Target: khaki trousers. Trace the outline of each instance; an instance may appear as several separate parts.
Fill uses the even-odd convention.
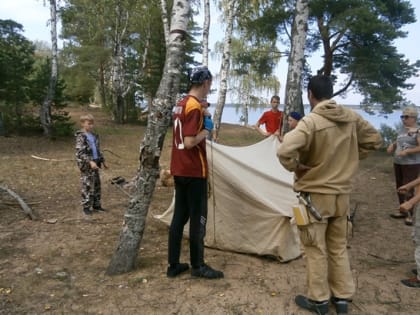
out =
[[[350,202],[349,195],[329,195],[310,193],[312,203],[323,217],[322,221],[318,221],[311,216],[311,224],[306,227],[299,229],[301,241],[304,246],[307,262],[307,272],[308,298],[317,301],[324,301],[329,299],[331,295],[338,298],[343,298],[350,299],[353,295],[355,291],[355,287],[351,271],[347,250],[347,216],[349,212]]]
[[[413,229],[413,237],[415,244],[415,253],[414,253],[417,271],[417,277],[420,281],[420,203],[418,203],[415,207],[415,223]]]

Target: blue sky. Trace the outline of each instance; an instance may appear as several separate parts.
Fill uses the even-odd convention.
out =
[[[49,10],[48,5],[44,7],[44,0],[0,0],[0,19],[12,19],[24,26],[24,35],[31,40],[40,40],[50,42],[50,33],[48,24],[49,16]],[[418,21],[406,27],[404,30],[409,32],[407,38],[399,40],[395,43],[399,52],[405,55],[411,62],[420,59],[420,50],[416,48],[420,41],[420,5],[419,1],[411,1],[415,9],[415,13]],[[217,18],[213,18],[210,31],[210,48],[217,41],[222,39],[224,31],[219,23]],[[420,105],[420,77],[409,79],[408,82],[417,84],[412,91],[406,91],[406,97],[419,107]],[[283,100],[284,94],[284,87],[287,75],[287,67],[286,58],[280,61],[277,71],[277,75],[282,83],[280,95]],[[348,93],[347,98],[336,98],[337,101],[346,104],[357,104],[361,101],[361,97],[354,93]],[[210,60],[209,68],[214,73],[218,73],[220,69],[220,60]],[[309,61],[313,70],[317,68],[321,61],[319,56],[313,58]],[[215,102],[218,94],[215,93],[210,96],[210,102]],[[217,88],[217,83],[212,87]]]

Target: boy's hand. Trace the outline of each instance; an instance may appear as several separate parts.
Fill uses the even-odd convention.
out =
[[[95,161],[91,161],[89,162],[91,169],[97,170],[95,169],[98,169],[98,167]]]
[[[108,167],[106,163],[104,161],[102,164],[104,167],[104,169],[108,169]]]
[[[401,187],[397,188],[398,193],[402,194],[406,194],[410,191],[409,190],[406,186],[407,185],[402,185],[404,186],[399,186]]]
[[[204,109],[203,112],[203,116],[208,117],[212,118],[211,117],[211,113],[206,109]]]
[[[407,201],[405,202],[401,204],[400,203],[399,210],[402,211],[406,212],[412,209],[414,205],[409,201]]]

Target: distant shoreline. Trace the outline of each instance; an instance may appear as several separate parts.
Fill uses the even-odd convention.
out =
[[[362,106],[363,105],[347,104],[339,104],[352,109],[363,109]],[[226,106],[224,107],[230,107],[232,108],[241,107],[238,105],[230,103],[229,103],[224,105]],[[382,108],[379,106],[374,106],[376,107],[371,107],[372,110],[379,110]],[[284,109],[285,105],[286,104],[280,104],[279,106],[280,110]],[[308,104],[304,104],[304,108],[308,108],[311,106]],[[269,108],[269,104],[263,107],[265,108]],[[250,108],[255,108],[253,107],[252,107]],[[263,108],[261,107],[260,107],[258,108]]]

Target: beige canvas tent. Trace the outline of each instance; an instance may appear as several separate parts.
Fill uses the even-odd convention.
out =
[[[293,174],[284,169],[276,158],[276,148],[281,145],[274,135],[256,144],[244,147],[231,147],[207,142],[207,152],[210,170],[209,180],[211,187],[210,197],[208,201],[208,213],[207,232],[205,242],[207,246],[220,249],[252,254],[277,256],[280,261],[293,260],[301,255],[296,227],[291,219],[292,215],[292,205],[298,201],[292,188]],[[165,212],[155,217],[170,225],[173,211],[174,201]]]

